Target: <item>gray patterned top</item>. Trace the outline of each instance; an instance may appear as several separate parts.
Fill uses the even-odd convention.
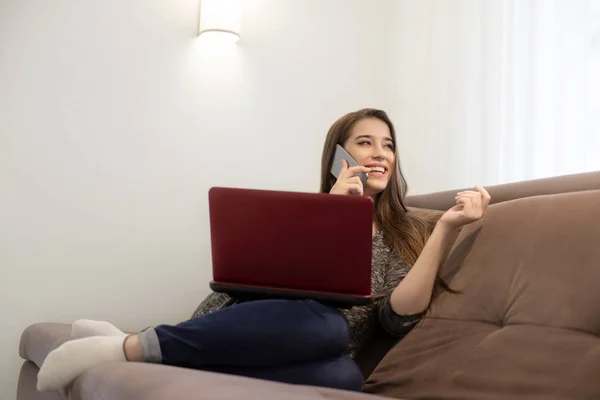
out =
[[[343,311],[348,319],[350,330],[350,342],[347,354],[353,358],[367,341],[378,322],[390,334],[397,337],[401,337],[410,331],[415,324],[422,318],[423,313],[412,315],[399,315],[392,310],[390,299],[391,293],[406,275],[410,268],[392,249],[384,237],[382,232],[378,231],[373,237],[372,258],[372,295],[383,295],[371,304],[366,306],[357,306]],[[223,293],[211,293],[198,307],[193,314],[192,318],[198,317],[236,303],[236,300]]]

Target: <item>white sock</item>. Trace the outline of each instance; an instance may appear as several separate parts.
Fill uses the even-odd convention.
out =
[[[121,336],[126,334],[110,323],[105,321],[96,321],[84,319],[74,321],[72,325],[71,336],[72,339],[77,339],[94,336]]]
[[[127,361],[123,350],[123,345],[126,335],[122,336],[98,336],[79,339],[66,342],[56,349],[49,353],[41,367],[38,374],[37,389],[41,392],[46,391],[59,390],[67,386],[76,378],[90,369],[103,363]]]

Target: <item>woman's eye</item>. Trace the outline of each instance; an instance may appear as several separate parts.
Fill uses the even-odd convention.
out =
[[[358,143],[358,144],[362,146],[367,145],[368,145],[371,143],[367,141],[363,141]]]
[[[386,144],[386,147],[392,149],[390,150],[394,150],[394,146],[392,144],[388,144],[387,146]]]

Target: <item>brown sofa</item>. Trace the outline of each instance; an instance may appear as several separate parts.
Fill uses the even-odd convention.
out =
[[[463,228],[442,269],[442,275],[459,294],[442,293],[437,296],[423,321],[399,343],[378,331],[357,359],[367,379],[365,392],[388,397],[417,399],[600,399],[600,381],[596,382],[600,366],[600,172],[596,172],[489,187],[494,202],[483,220]],[[130,363],[118,363],[95,368],[77,379],[70,391],[70,399],[152,400],[193,399],[377,399],[374,395],[283,384],[164,366]],[[35,388],[37,369],[50,350],[68,338],[70,326],[65,324],[39,323],[26,328],[21,339],[20,354],[25,359],[19,380],[18,400],[63,399],[59,393],[38,393]],[[409,197],[408,206],[444,210],[452,206],[455,191]]]

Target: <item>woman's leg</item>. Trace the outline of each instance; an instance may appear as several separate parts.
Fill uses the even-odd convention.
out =
[[[143,332],[138,336],[144,357],[143,361],[200,369],[209,366],[264,367],[295,363],[317,361],[342,356],[347,349],[349,338],[349,330],[347,322],[341,311],[311,300],[264,300],[238,304],[201,317],[190,320],[174,326],[161,325]],[[138,360],[128,354],[128,360]],[[140,355],[139,349],[133,355]]]
[[[337,358],[323,361],[264,368],[232,368],[228,367],[214,368],[209,368],[210,371],[243,376],[292,384],[317,386],[356,391],[361,391],[364,383],[363,377],[359,368],[355,362],[347,356]]]
[[[331,359],[341,356],[347,348],[349,338],[348,325],[341,311],[310,300],[287,301],[283,300],[266,300],[238,304],[174,326],[161,325],[144,331],[138,335],[122,336],[90,337],[67,342],[49,354],[38,374],[38,390],[53,390],[61,388],[86,370],[101,363],[116,361],[134,361],[161,362],[165,364],[198,369],[223,366],[232,367],[266,367]]]

